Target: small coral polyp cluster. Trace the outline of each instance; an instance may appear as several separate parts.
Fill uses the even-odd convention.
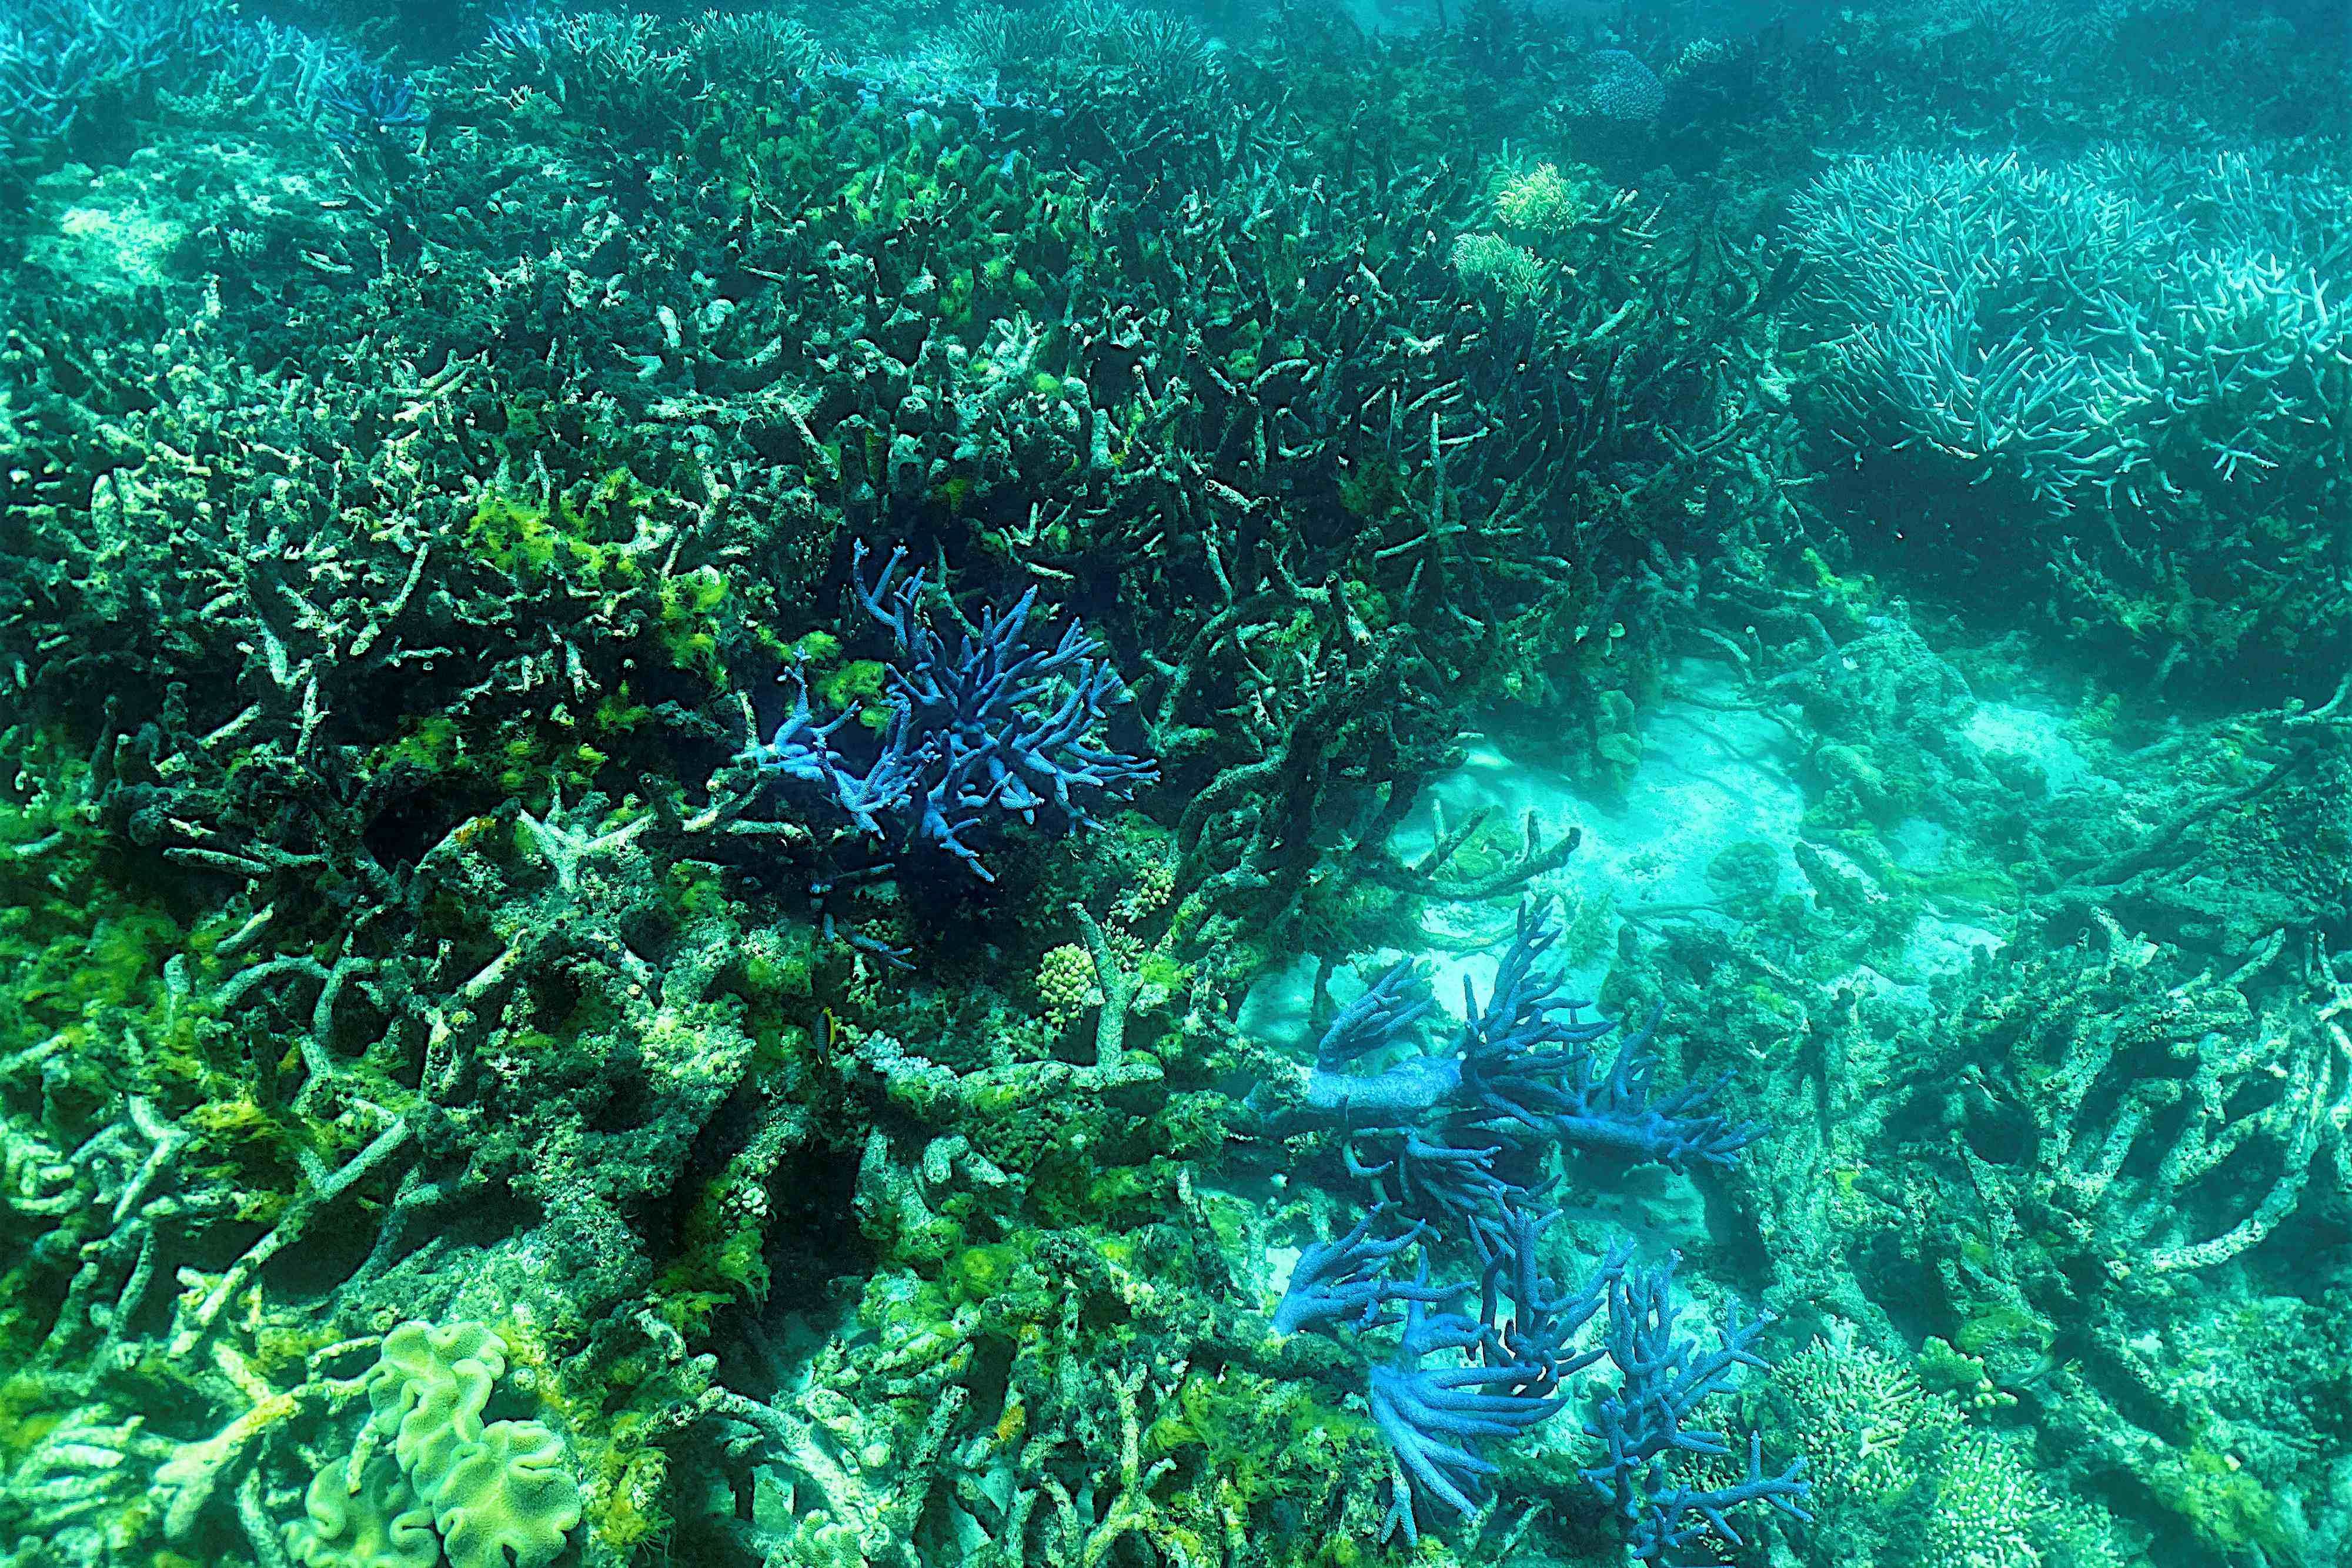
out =
[[[1895,0],[1766,18],[1734,6],[744,0],[721,11],[639,0],[0,0],[0,1568],[2324,1568],[2352,1551],[2352,596],[2348,18],[2329,0]]]

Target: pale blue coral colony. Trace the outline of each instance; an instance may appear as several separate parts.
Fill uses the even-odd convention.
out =
[[[1656,1568],[1713,1524],[1736,1546],[1726,1511],[1759,1500],[1804,1520],[1801,1459],[1776,1476],[1763,1470],[1760,1433],[1750,1437],[1748,1477],[1720,1488],[1695,1489],[1669,1478],[1670,1455],[1731,1455],[1724,1437],[1682,1425],[1705,1398],[1732,1387],[1734,1368],[1768,1365],[1754,1348],[1770,1318],[1727,1322],[1713,1353],[1677,1334],[1673,1260],[1645,1271],[1615,1252],[1571,1292],[1555,1296],[1536,1259],[1537,1240],[1559,1214],[1534,1212],[1535,1193],[1503,1172],[1523,1172],[1540,1189],[1547,1145],[1580,1145],[1683,1170],[1700,1163],[1727,1166],[1764,1131],[1707,1108],[1717,1083],[1653,1097],[1648,1030],[1631,1031],[1605,1059],[1601,1045],[1616,1026],[1579,1017],[1591,1006],[1561,996],[1562,977],[1538,967],[1561,934],[1557,922],[1525,908],[1484,1006],[1465,983],[1465,1019],[1445,1055],[1416,1057],[1367,1079],[1318,1065],[1304,1097],[1307,1107],[1346,1122],[1348,1169],[1393,1197],[1409,1228],[1382,1240],[1371,1234],[1385,1200],[1339,1241],[1316,1244],[1300,1256],[1273,1322],[1279,1332],[1340,1325],[1359,1333],[1401,1322],[1386,1306],[1403,1307],[1397,1359],[1370,1370],[1369,1406],[1402,1469],[1389,1527],[1416,1536],[1415,1504],[1427,1499],[1468,1514],[1491,1465],[1471,1445],[1523,1433],[1567,1406],[1562,1380],[1608,1356],[1623,1382],[1600,1400],[1585,1434],[1604,1445],[1605,1463],[1582,1473],[1626,1524],[1633,1554]],[[1393,967],[1335,1016],[1318,1047],[1319,1063],[1349,1061],[1392,1047],[1432,1007],[1410,995],[1410,969]],[[1483,1269],[1476,1282],[1432,1286],[1427,1251],[1443,1240],[1475,1253]],[[1419,1241],[1424,1257],[1411,1283],[1384,1277],[1399,1252]],[[1574,1337],[1606,1305],[1609,1333],[1603,1343],[1578,1352]],[[1430,1310],[1475,1291],[1482,1307],[1476,1319]],[[1424,1356],[1476,1353],[1468,1366],[1427,1367]],[[1365,1165],[1355,1152],[1360,1135],[1391,1157]],[[1398,1115],[1432,1117],[1431,1126],[1385,1124]]]
[[[1002,814],[1056,834],[1094,824],[1088,803],[1122,800],[1158,776],[1150,762],[1105,748],[1095,740],[1112,706],[1127,698],[1120,678],[1074,622],[1050,652],[1029,649],[1025,632],[1037,592],[1033,587],[1006,612],[989,608],[952,655],[924,604],[925,572],[898,575],[906,549],[896,548],[870,588],[861,580],[866,549],[861,541],[852,554],[859,601],[888,632],[899,662],[889,666],[889,716],[876,756],[862,765],[833,747],[830,738],[854,716],[845,713],[821,726],[811,716],[805,681],[795,673],[793,709],[757,757],[761,768],[815,786],[863,831],[899,848],[919,846],[950,855],[984,881],[993,877],[965,838],[990,815]]]

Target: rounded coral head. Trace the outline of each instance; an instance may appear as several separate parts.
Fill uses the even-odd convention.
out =
[[[1640,58],[1626,50],[1600,49],[1587,57],[1592,78],[1584,99],[1585,111],[1595,118],[1628,124],[1645,124],[1657,119],[1664,108],[1664,88],[1659,78]]]

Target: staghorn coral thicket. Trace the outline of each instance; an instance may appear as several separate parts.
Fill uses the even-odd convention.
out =
[[[2352,1558],[2352,549],[2347,17],[2322,0],[1897,0],[1841,7],[984,3],[18,0],[0,4],[0,1568],[2318,1568]]]

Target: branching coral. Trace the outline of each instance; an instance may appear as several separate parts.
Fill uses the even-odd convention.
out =
[[[1805,1456],[1815,1493],[1824,1503],[1881,1505],[1906,1491],[1923,1472],[1916,1436],[1956,1426],[1960,1412],[1950,1398],[1929,1394],[1907,1360],[1848,1340],[1820,1340],[1777,1365],[1768,1385],[1771,1402],[1781,1416],[1780,1427]]]
[[[1905,1203],[1959,1217],[1958,1223],[1904,1222],[1918,1241],[1920,1274],[1873,1271],[1874,1288],[1932,1301],[1959,1349],[1982,1355],[1997,1386],[2048,1375],[2063,1393],[2040,1407],[2057,1441],[2100,1455],[2100,1471],[2219,1542],[2276,1531],[2260,1486],[2202,1480],[2224,1461],[2195,1449],[2179,1456],[2155,1433],[2197,1433],[2211,1424],[2211,1396],[2175,1370],[2187,1346],[2203,1336],[2216,1282],[2249,1267],[2320,1178],[2333,1177],[2341,1105],[2352,1102],[2347,1060],[2308,1014],[2313,999],[2260,978],[2283,968],[2284,934],[2229,973],[2184,966],[2179,955],[2095,916],[2081,946],[1984,970],[1932,1058],[1952,1073],[1949,1129],[1910,1124],[1919,1155],[1906,1163]]]
[[[217,31],[200,6],[179,0],[32,0],[0,24],[0,151],[15,152],[12,142],[30,143],[35,137],[62,137],[71,131],[88,101],[107,89],[136,93],[168,62],[184,68],[198,63],[216,47]]]
[[[1740,1540],[1725,1517],[1733,1508],[1757,1501],[1801,1521],[1810,1484],[1799,1479],[1805,1463],[1800,1458],[1776,1475],[1763,1469],[1760,1432],[1750,1437],[1746,1477],[1721,1487],[1695,1487],[1675,1479],[1671,1460],[1677,1456],[1729,1456],[1733,1449],[1722,1434],[1693,1428],[1685,1422],[1710,1396],[1729,1388],[1735,1367],[1769,1365],[1753,1347],[1771,1320],[1769,1314],[1742,1323],[1735,1313],[1721,1326],[1718,1347],[1707,1352],[1676,1332],[1680,1310],[1673,1301],[1674,1262],[1651,1272],[1621,1274],[1609,1282],[1609,1355],[1623,1376],[1620,1388],[1603,1398],[1587,1433],[1603,1443],[1604,1462],[1582,1472],[1628,1526],[1633,1553],[1654,1568],[1698,1540],[1700,1527],[1712,1527],[1736,1545]]]
[[[1465,1019],[1444,1054],[1416,1055],[1369,1075],[1318,1065],[1307,1074],[1300,1095],[1305,1111],[1368,1126],[1401,1123],[1444,1106],[1541,1138],[1674,1165],[1729,1165],[1739,1150],[1763,1134],[1759,1124],[1735,1122],[1711,1105],[1726,1084],[1690,1084],[1662,1094],[1654,1089],[1654,1060],[1648,1029],[1628,1031],[1610,1057],[1600,1045],[1619,1025],[1580,1016],[1591,1005],[1562,995],[1563,974],[1538,967],[1562,931],[1555,915],[1525,906],[1491,990],[1482,1004],[1465,982]],[[1407,973],[1393,968],[1334,1019],[1318,1049],[1318,1061],[1345,1062],[1397,1041],[1428,1009],[1409,998]],[[1407,1158],[1445,1158],[1459,1166],[1462,1149],[1440,1157],[1424,1145]]]
[[[1806,261],[1825,364],[1823,428],[1867,472],[1917,473],[1944,485],[1993,484],[1998,538],[2013,541],[2007,518],[2042,516],[2025,536],[2059,602],[2094,608],[2128,633],[2147,635],[2169,615],[2171,658],[2200,660],[2242,642],[2273,655],[2303,643],[2308,625],[2338,614],[2315,575],[2352,434],[2341,413],[2352,322],[2340,298],[2352,246],[2329,183],[2228,155],[2206,162],[2110,146],[2067,163],[1903,153],[1842,163],[1797,203],[1791,237]],[[1976,525],[1958,514],[1936,518],[1974,550]]]
[[[1313,1244],[1302,1252],[1271,1321],[1275,1332],[1286,1334],[1340,1322],[1361,1332],[1400,1320],[1382,1316],[1383,1309],[1392,1303],[1438,1303],[1460,1296],[1467,1286],[1433,1287],[1425,1282],[1404,1284],[1386,1279],[1385,1270],[1397,1255],[1420,1238],[1416,1228],[1390,1238],[1374,1239],[1371,1232],[1381,1213],[1377,1205],[1344,1238]]]
[[[1987,1437],[1972,1436],[1961,1440],[1939,1485],[1935,1510],[1918,1550],[1920,1568],[2040,1568],[2042,1560],[2033,1538],[2052,1506],[2026,1464],[2011,1447]]]
[[[1342,1239],[1313,1245],[1301,1255],[1272,1320],[1278,1332],[1343,1325],[1359,1333],[1402,1324],[1395,1359],[1370,1369],[1370,1407],[1398,1466],[1387,1530],[1416,1537],[1418,1506],[1433,1500],[1466,1515],[1492,1466],[1476,1446],[1526,1432],[1562,1408],[1564,1380],[1607,1356],[1622,1380],[1586,1427],[1607,1457],[1583,1473],[1616,1513],[1637,1556],[1657,1568],[1712,1528],[1729,1532],[1728,1511],[1756,1501],[1803,1519],[1801,1462],[1767,1475],[1757,1437],[1747,1478],[1718,1487],[1689,1484],[1674,1460],[1730,1454],[1723,1437],[1682,1424],[1702,1403],[1731,1387],[1736,1367],[1767,1365],[1754,1347],[1770,1317],[1727,1321],[1719,1349],[1708,1354],[1677,1334],[1672,1267],[1634,1274],[1624,1252],[1607,1258],[1576,1288],[1560,1291],[1542,1275],[1538,1246],[1557,1215],[1532,1211],[1533,1170],[1555,1145],[1585,1145],[1677,1166],[1727,1165],[1763,1131],[1702,1109],[1722,1085],[1652,1098],[1646,1030],[1629,1039],[1604,1073],[1594,1049],[1614,1026],[1580,1018],[1584,1006],[1561,998],[1562,976],[1541,966],[1559,927],[1525,907],[1484,1005],[1467,987],[1454,1056],[1415,1059],[1365,1078],[1340,1068],[1397,1043],[1429,1009],[1412,994],[1410,967],[1393,967],[1335,1015],[1320,1040],[1305,1101],[1314,1112],[1399,1119],[1394,1130],[1372,1135],[1390,1158],[1366,1164],[1352,1129],[1342,1148],[1349,1174],[1395,1191],[1416,1221],[1399,1235],[1374,1239],[1379,1205]],[[1447,1236],[1469,1246],[1482,1263],[1479,1316],[1433,1311],[1472,1287],[1431,1285],[1429,1251]],[[1577,1335],[1606,1305],[1610,1324],[1605,1348],[1576,1349]],[[1409,1284],[1387,1277],[1400,1252],[1422,1244],[1420,1272]],[[1433,1368],[1424,1358],[1451,1351],[1466,1364]],[[1412,1119],[1434,1112],[1443,1124],[1425,1128]]]
[[[2283,1057],[2228,977],[2178,975],[2158,948],[2102,919],[2097,951],[2059,958],[2014,994],[1989,997],[1962,1017],[1979,1051],[1995,1040],[2005,1042],[1998,1081],[2033,1124],[2032,1163],[1989,1160],[1963,1146],[1973,1181],[2008,1221],[2059,1240],[2061,1256],[2092,1263],[2110,1281],[2215,1268],[2258,1244],[2292,1211],[2330,1134],[2327,1108],[2348,1092],[2332,1050],[2311,1035]],[[2275,959],[2276,941],[2239,972],[2241,979]],[[2052,1004],[2029,1019],[2027,996],[2049,995]],[[1985,1109],[1996,1118],[2006,1109],[1998,1100]]]
[[[1909,155],[1843,164],[1800,204],[1795,235],[1817,267],[1815,287],[1856,333],[1838,350],[1856,436],[1942,452],[1970,477],[1990,471],[2015,480],[2059,515],[2104,503],[2145,516],[2190,489],[2220,498],[2242,476],[2250,487],[2238,508],[2294,491],[2339,445],[2342,433],[2325,416],[2334,350],[2347,329],[2323,287],[2346,263],[2347,236],[2325,216],[2326,188],[2226,158],[2207,168],[2110,148],[2075,164],[2036,168],[2017,159],[1938,160]],[[2031,237],[2012,246],[1999,236],[2027,224]]]
[[[1557,1401],[1533,1390],[1542,1380],[1537,1367],[1516,1364],[1459,1365],[1441,1370],[1423,1366],[1423,1358],[1435,1353],[1470,1350],[1486,1343],[1489,1325],[1453,1314],[1431,1314],[1422,1301],[1408,1301],[1395,1360],[1370,1369],[1368,1399],[1372,1416],[1406,1479],[1395,1491],[1389,1527],[1414,1540],[1417,1500],[1430,1498],[1465,1515],[1475,1510],[1474,1496],[1496,1468],[1478,1457],[1469,1445],[1480,1439],[1506,1439],[1525,1432],[1555,1413]]]
[[[953,654],[923,605],[925,574],[897,575],[906,552],[896,549],[872,585],[858,582],[857,594],[868,612],[890,632],[899,662],[890,666],[891,707],[878,753],[861,773],[828,743],[850,715],[818,726],[810,714],[804,681],[784,724],[756,755],[761,768],[822,787],[851,821],[896,848],[920,846],[953,856],[983,880],[994,880],[966,837],[993,810],[1064,833],[1091,824],[1089,800],[1122,799],[1157,775],[1146,759],[1107,749],[1094,738],[1126,690],[1108,664],[1093,656],[1097,645],[1074,624],[1050,652],[1027,648],[1025,635],[1034,589],[1002,614],[990,609]]]

